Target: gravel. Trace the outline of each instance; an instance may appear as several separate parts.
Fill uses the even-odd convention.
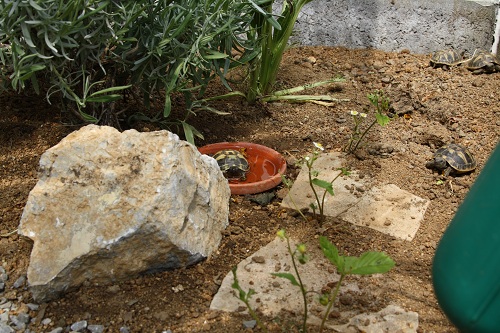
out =
[[[51,328],[53,321],[51,318],[43,318],[46,306],[33,303],[24,304],[22,296],[18,296],[17,291],[26,288],[26,276],[21,276],[13,283],[11,291],[7,289],[5,283],[8,281],[9,277],[3,266],[0,266],[0,333],[12,333],[16,332],[31,333],[41,333],[27,328],[30,323],[38,323],[47,328],[45,331],[49,333],[56,333],[69,332],[74,333],[78,332],[85,333],[103,333],[105,330],[105,325],[99,324],[89,324],[84,320],[75,322],[68,326]],[[120,327],[120,333],[126,333],[130,332],[130,327]],[[8,299],[5,295],[8,295]]]

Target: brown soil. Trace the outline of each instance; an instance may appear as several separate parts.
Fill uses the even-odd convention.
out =
[[[213,106],[232,113],[228,117],[201,113],[191,121],[206,137],[199,145],[223,141],[248,141],[268,146],[282,153],[290,163],[311,151],[313,141],[322,143],[329,151],[340,150],[346,143],[353,125],[348,112],[354,110],[374,116],[366,95],[376,89],[384,89],[392,101],[394,112],[401,114],[384,127],[375,126],[357,157],[352,155],[347,156],[348,166],[371,178],[374,184],[394,183],[399,187],[432,201],[414,241],[402,241],[367,228],[357,227],[336,220],[326,219],[326,228],[320,229],[315,221],[306,222],[279,208],[280,198],[276,199],[268,206],[261,207],[244,196],[233,196],[231,203],[230,224],[217,252],[211,258],[192,268],[139,277],[112,287],[89,285],[47,305],[44,317],[53,320],[48,326],[34,323],[29,326],[35,332],[44,332],[85,319],[91,324],[104,324],[109,332],[118,332],[120,327],[127,326],[131,332],[159,332],[170,329],[174,332],[243,332],[242,322],[251,318],[247,315],[211,312],[209,305],[221,279],[233,266],[273,239],[280,228],[285,228],[289,234],[308,244],[317,244],[317,234],[327,235],[345,254],[356,255],[369,250],[385,251],[397,262],[397,266],[378,280],[380,291],[377,298],[354,294],[353,300],[339,306],[359,313],[379,310],[390,302],[419,314],[419,332],[452,332],[456,331],[440,310],[434,295],[431,280],[431,265],[437,243],[500,138],[500,108],[498,90],[500,74],[474,75],[460,67],[447,71],[429,67],[428,55],[320,47],[291,48],[284,57],[277,89],[292,87],[342,75],[346,82],[306,91],[311,94],[326,94],[351,100],[331,105],[278,103],[250,105],[240,100],[218,102]],[[0,233],[5,234],[17,228],[29,192],[37,182],[37,166],[40,155],[76,128],[62,125],[57,107],[45,103],[40,97],[3,95],[0,106]],[[31,242],[14,235],[0,237],[0,264],[7,270],[9,277],[5,290],[0,296],[30,303],[30,291],[12,288],[12,283],[28,269]],[[437,182],[442,177],[436,172],[425,168],[425,164],[437,147],[453,141],[469,147],[479,163],[475,172],[458,177],[450,177],[443,183]],[[281,332],[280,324],[292,319],[291,314],[285,314],[279,318],[265,318],[272,332]],[[368,277],[362,277],[358,283],[375,283]],[[298,171],[289,164],[289,175],[293,177]],[[176,292],[172,288],[181,284],[185,290]],[[154,129],[143,124],[139,130]],[[282,324],[288,332],[295,330]]]

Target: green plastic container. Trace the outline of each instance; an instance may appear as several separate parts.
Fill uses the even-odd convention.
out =
[[[500,332],[500,145],[498,145],[470,190],[444,234],[436,250],[432,270],[434,289],[440,306],[452,323],[463,333],[473,332],[478,333]]]

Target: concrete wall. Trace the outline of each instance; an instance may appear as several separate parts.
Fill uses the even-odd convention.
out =
[[[344,46],[352,48],[375,48],[387,51],[399,51],[403,49],[407,49],[414,53],[429,53],[436,50],[451,47],[461,51],[466,50],[472,53],[474,49],[480,47],[490,51],[494,40],[494,36],[496,20],[496,5],[484,6],[473,1],[459,0],[314,0],[303,8],[295,27],[295,31],[291,41],[304,45],[315,45]],[[484,0],[484,5],[498,0]]]

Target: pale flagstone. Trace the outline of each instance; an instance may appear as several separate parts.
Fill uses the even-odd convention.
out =
[[[359,226],[366,226],[379,231],[401,239],[411,241],[414,237],[420,226],[421,221],[430,202],[401,189],[393,184],[388,184],[380,187],[374,187],[364,195],[356,205],[337,217]]]
[[[257,293],[251,298],[250,303],[254,309],[258,309],[262,313],[269,316],[275,316],[282,310],[298,313],[303,313],[303,299],[298,287],[292,285],[289,280],[271,275],[271,273],[290,273],[295,274],[285,241],[277,238],[238,264],[237,269],[238,280],[242,289],[248,291],[251,287]],[[297,262],[301,278],[307,289],[320,293],[322,288],[330,282],[336,282],[339,278],[338,273],[330,273],[333,266],[319,251],[315,251],[311,258],[306,264],[302,265]],[[210,309],[232,312],[238,311],[245,304],[236,297],[237,293],[231,286],[234,280],[232,272],[229,272],[223,280],[218,292],[214,297],[210,305]],[[309,293],[308,299],[311,308],[325,308],[318,303],[318,293]],[[360,292],[356,283],[350,283],[342,286],[341,292],[349,291]],[[320,323],[320,318],[311,313],[309,323]],[[292,250],[298,242],[291,240]],[[313,245],[308,245],[308,252],[313,250]],[[259,260],[255,261],[254,257],[262,257],[264,261]]]
[[[58,144],[45,152],[41,157],[39,181],[30,193],[20,223],[19,234],[30,238],[34,242],[27,274],[30,289],[36,301],[47,301],[86,282],[105,284],[131,278],[141,273],[175,268],[190,265],[210,255],[218,247],[222,237],[221,232],[228,224],[230,189],[215,160],[199,153],[195,147],[166,131],[143,133],[132,130],[121,133],[110,127],[90,125],[68,135]]]
[[[357,315],[351,318],[347,324],[341,325],[332,325],[331,328],[338,332],[354,332],[377,333],[387,332],[410,333],[416,333],[418,328],[418,313],[411,311],[406,311],[402,308],[396,305],[388,305],[387,307],[376,313],[365,313]]]
[[[258,309],[263,314],[271,317],[279,315],[282,310],[297,314],[294,319],[300,321],[304,310],[302,296],[298,288],[294,286],[286,279],[272,276],[271,273],[290,273],[295,275],[285,241],[277,238],[238,264],[237,269],[237,275],[240,287],[247,292],[251,289],[255,290],[255,294],[250,298],[250,304],[254,310]],[[316,244],[308,244],[307,249],[311,259],[304,265],[297,263],[301,278],[308,291],[315,291],[308,294],[309,324],[317,325],[321,324],[321,313],[324,313],[325,307],[319,304],[318,296],[326,285],[336,283],[339,277],[334,267],[324,256]],[[359,315],[351,311],[341,311],[341,318],[353,318],[348,324],[336,326],[327,321],[327,326],[336,329],[340,332],[349,332],[345,329],[350,326],[364,328],[368,332],[394,332],[380,329],[402,327],[411,329],[400,331],[407,333],[415,332],[418,327],[418,315],[413,312],[407,312],[400,308],[391,306],[375,314],[367,314]],[[210,309],[231,312],[246,312],[244,303],[237,297],[238,293],[231,287],[235,279],[230,271],[225,277],[217,293],[211,302]],[[347,278],[340,289],[339,295],[348,292],[354,295],[364,293],[370,293],[376,295],[380,292],[375,284],[369,285],[361,291],[357,282],[350,282]],[[371,279],[381,279],[382,274],[371,275]],[[295,249],[296,241],[291,240],[292,249]],[[360,318],[370,319],[369,324],[365,321],[360,321]]]
[[[404,240],[411,241],[417,232],[430,200],[423,199],[397,187],[394,183],[376,187],[372,187],[365,178],[359,179],[355,170],[349,175],[337,178],[333,184],[334,196],[327,194],[325,200],[324,215],[339,218],[354,224],[368,227]],[[314,196],[309,184],[307,167],[305,165],[300,172],[289,193],[282,202],[282,206],[291,209],[300,209],[305,208],[315,201]],[[319,172],[318,178],[329,181],[333,180],[339,173],[339,168],[345,166],[345,162],[339,152],[321,154],[315,162],[313,168]],[[324,189],[316,187],[319,194],[323,195]]]

